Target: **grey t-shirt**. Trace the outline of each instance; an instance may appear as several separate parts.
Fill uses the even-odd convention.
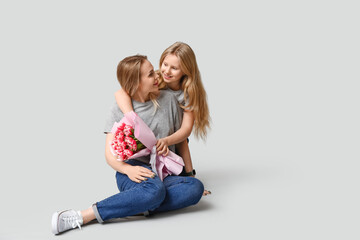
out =
[[[166,90],[174,94],[177,99],[178,103],[183,106],[187,105],[188,103],[188,98],[186,102],[184,96],[184,91],[182,90],[178,90],[176,91],[169,88],[166,89]]]
[[[178,106],[178,102],[176,97],[171,91],[167,90],[161,90],[157,100],[160,106],[155,112],[155,107],[152,101],[148,101],[144,103],[138,102],[132,99],[133,109],[138,115],[149,127],[154,133],[156,138],[158,139],[166,137],[174,133],[180,128],[182,120],[182,109]],[[120,121],[124,115],[118,106],[115,102],[111,108],[109,116],[107,118],[104,130],[105,133],[110,133],[114,123]],[[142,162],[149,163],[149,155],[144,157],[139,158],[135,159]],[[173,145],[168,147],[171,151],[175,152],[175,146]]]

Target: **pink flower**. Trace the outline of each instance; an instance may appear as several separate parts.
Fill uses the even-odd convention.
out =
[[[134,139],[130,145],[129,144],[129,149],[133,151],[134,153],[137,149],[137,144],[135,140]]]
[[[126,160],[127,159],[133,155],[133,152],[131,150],[127,149],[126,149],[123,151],[126,156]]]
[[[140,142],[134,137],[134,131],[133,127],[124,123],[120,124],[122,125],[116,127],[113,131],[114,135],[114,139],[111,141],[110,145],[115,155],[116,155],[118,159],[124,161],[130,158],[135,153],[140,150],[144,148],[144,145]]]
[[[114,138],[117,140],[123,141],[124,139],[124,133],[118,129],[118,130],[115,134]]]
[[[117,128],[122,131],[123,131],[126,125],[127,124],[123,123]]]
[[[122,151],[118,153],[118,158],[119,156],[122,160],[126,160],[127,159],[126,155],[124,151]]]
[[[122,149],[126,149],[126,145],[127,146],[125,141],[120,141],[118,144],[118,146],[122,148]]]
[[[132,138],[127,136],[126,138],[125,136],[124,142],[125,140],[126,144],[131,151],[136,151],[137,149],[137,145],[136,141]]]
[[[116,149],[118,153],[122,152],[125,148],[123,146],[119,145],[118,146],[117,144]]]
[[[128,145],[132,144],[132,143],[134,139],[128,136],[127,135],[124,139],[124,142]]]
[[[133,128],[129,125],[125,125],[124,130],[123,131],[126,136],[132,135],[133,133]]]
[[[136,142],[130,146],[129,145],[129,149],[133,151],[134,153],[137,149],[137,145]]]

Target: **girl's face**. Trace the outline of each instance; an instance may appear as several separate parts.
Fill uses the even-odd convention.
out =
[[[158,90],[158,80],[154,71],[154,69],[151,63],[147,60],[146,60],[141,64],[140,71],[140,81],[138,89],[139,90],[143,93],[146,94],[153,92],[157,92]]]
[[[184,74],[180,68],[180,62],[177,56],[173,54],[170,54],[165,57],[160,70],[164,80],[168,85],[175,85],[180,83],[180,81]]]

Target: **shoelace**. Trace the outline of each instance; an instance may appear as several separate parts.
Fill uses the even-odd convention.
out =
[[[70,217],[66,217],[62,219],[65,223],[69,224],[72,228],[80,227],[78,228],[81,229],[81,227],[78,216],[68,216]]]

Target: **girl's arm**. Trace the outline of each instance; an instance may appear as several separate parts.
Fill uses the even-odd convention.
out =
[[[154,177],[154,173],[150,170],[146,168],[139,166],[133,166],[129,164],[122,161],[118,161],[115,156],[111,153],[110,148],[110,144],[113,139],[114,135],[112,133],[108,133],[106,137],[105,152],[105,157],[107,162],[114,170],[126,175],[133,181],[138,183],[145,180],[149,177]]]
[[[185,171],[186,173],[191,172],[193,169],[193,167],[190,152],[187,140],[184,140],[184,141],[178,144],[176,144],[176,149],[180,156],[183,158],[185,166],[184,165]]]
[[[178,144],[176,144],[176,149],[179,154],[183,159],[185,166],[184,166],[186,174],[187,173],[191,172],[194,170],[193,167],[188,144],[187,140],[184,141]],[[204,189],[203,196],[205,196],[211,194],[211,191],[207,190]],[[188,176],[195,177],[195,175],[194,175],[190,175]]]
[[[167,155],[168,151],[168,146],[180,143],[187,139],[190,135],[191,134],[194,122],[194,115],[192,111],[190,111],[184,110],[183,118],[181,126],[176,132],[169,136],[158,140],[156,145],[158,153],[161,154]]]
[[[117,104],[122,112],[125,114],[125,113],[133,111],[132,102],[130,97],[122,88],[114,93]]]

